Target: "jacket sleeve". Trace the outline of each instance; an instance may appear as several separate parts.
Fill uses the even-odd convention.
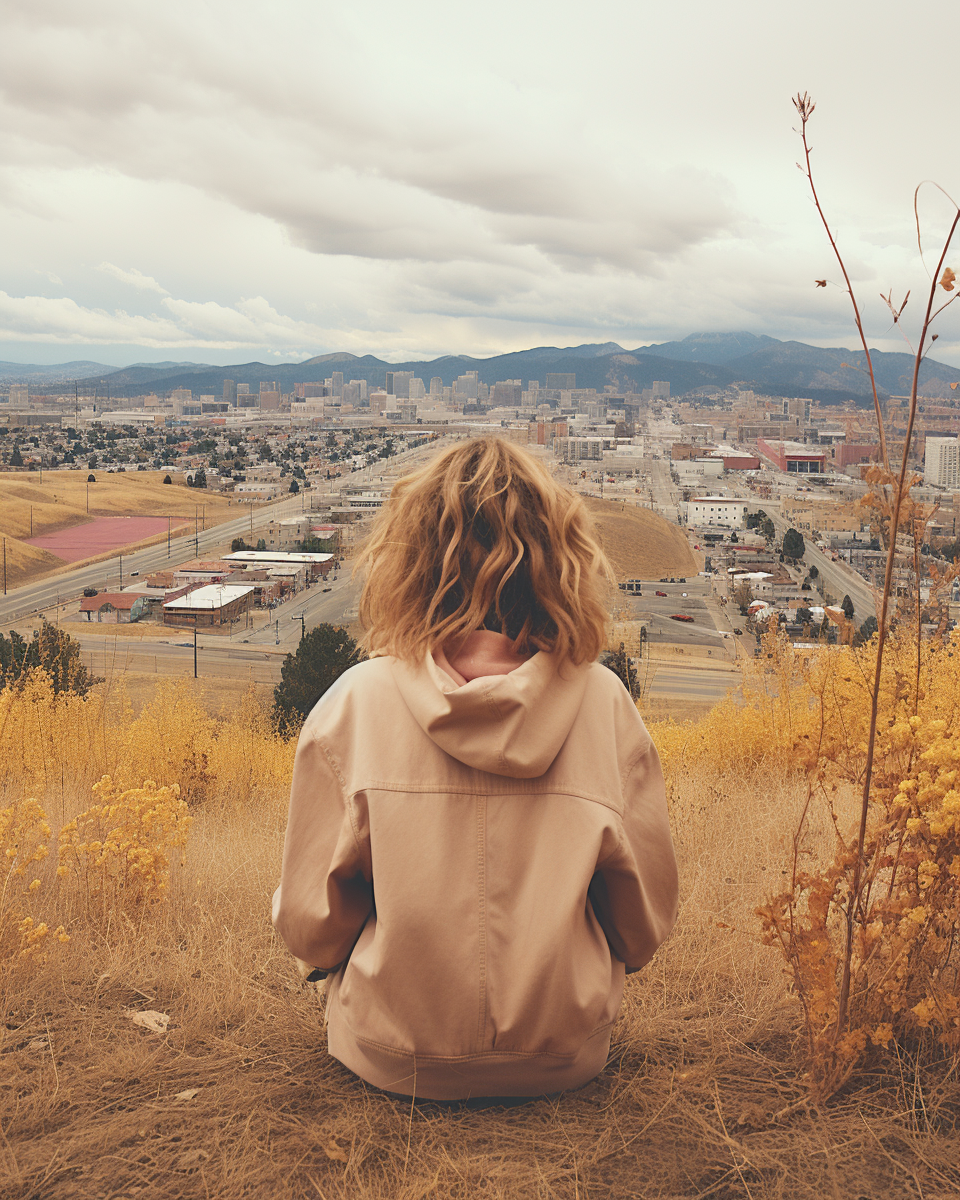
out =
[[[589,896],[596,916],[614,954],[626,964],[628,972],[638,970],[646,964],[670,932],[676,920],[678,900],[678,873],[669,825],[663,776],[658,754],[651,742],[633,764],[625,780],[625,801],[622,822],[616,844],[599,863],[590,885]]]
[[[273,922],[289,950],[305,963],[325,971],[337,967],[348,955],[373,909],[373,897],[369,845],[356,828],[351,802],[324,747],[308,726],[303,732],[296,752],[280,885],[273,898]]]

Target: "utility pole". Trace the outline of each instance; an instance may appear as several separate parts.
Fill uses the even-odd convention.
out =
[[[6,541],[4,536],[2,548],[3,552],[3,594],[7,595],[7,583],[6,560]]]
[[[33,538],[33,518],[32,505],[30,505],[30,537]]]
[[[171,555],[171,518],[168,514],[168,537],[167,541],[168,551],[168,559]]]
[[[198,678],[197,641],[197,629],[196,622],[193,631],[194,639],[194,679]],[[195,616],[195,623],[198,619],[198,616]]]
[[[276,625],[276,644],[278,645],[280,644],[279,625],[279,618],[277,618],[275,623]]]
[[[301,631],[300,640],[302,640],[305,634],[305,618],[303,614],[298,614],[290,617],[291,620],[299,620],[301,623]]]
[[[122,590],[122,551],[119,556],[119,567],[120,587],[121,592]]]
[[[199,557],[199,506],[197,505],[195,513],[195,555]]]

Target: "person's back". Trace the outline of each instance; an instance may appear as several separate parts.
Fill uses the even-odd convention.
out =
[[[337,968],[328,996],[329,1049],[366,1081],[391,1091],[437,1099],[536,1095],[581,1085],[603,1069],[626,969],[641,968],[672,927],[676,906],[676,875],[658,758],[634,705],[614,673],[576,653],[526,577],[497,613],[504,571],[476,580],[498,547],[489,547],[465,587],[462,573],[453,586],[455,604],[443,605],[444,576],[428,582],[442,595],[439,606],[421,599],[421,622],[409,628],[427,637],[423,654],[385,636],[374,648],[394,651],[351,669],[325,694],[304,725],[298,748],[281,886],[275,899],[275,923],[294,954],[321,969]],[[381,520],[379,536],[417,555],[424,522],[413,533],[402,509]],[[369,625],[388,630],[390,596],[367,586]],[[473,443],[475,459],[497,457],[529,470],[519,452],[498,442]],[[522,543],[525,557],[556,576],[564,564],[549,564],[543,547]],[[598,633],[597,605],[584,581],[577,598]],[[404,554],[391,560],[378,557],[395,592]],[[440,518],[433,531],[439,558],[449,549]],[[377,534],[369,554],[371,573],[378,569]],[[447,463],[447,475],[467,474],[462,462]],[[420,477],[422,492],[432,483],[428,468]],[[553,633],[556,648],[536,650]],[[460,542],[460,562],[472,553]]]

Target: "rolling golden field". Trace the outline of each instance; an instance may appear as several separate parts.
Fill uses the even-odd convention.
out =
[[[261,694],[204,695],[189,681],[139,684],[135,699],[113,678],[86,699],[54,698],[40,678],[19,693],[0,692],[0,836],[25,872],[8,874],[0,994],[5,1020],[0,1032],[0,1194],[12,1200],[238,1198],[586,1200],[699,1197],[795,1200],[953,1197],[960,1188],[956,1127],[960,1114],[958,1061],[927,1036],[866,1048],[844,1084],[825,1097],[814,1087],[800,1001],[777,947],[764,943],[756,910],[790,881],[792,836],[805,810],[804,870],[817,873],[835,854],[834,818],[845,826],[855,807],[842,786],[829,805],[811,795],[802,739],[817,717],[799,686],[749,692],[744,704],[721,703],[700,721],[650,723],[663,757],[682,880],[681,918],[673,935],[644,971],[630,978],[607,1069],[582,1090],[513,1107],[412,1105],[366,1087],[325,1053],[322,1000],[300,977],[269,923],[269,900],[278,876],[294,744],[274,735]],[[863,702],[845,652],[836,683],[855,738]],[[121,865],[135,851],[136,875]]]

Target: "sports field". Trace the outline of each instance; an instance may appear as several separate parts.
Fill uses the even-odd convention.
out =
[[[108,554],[125,545],[134,545],[166,535],[168,516],[173,518],[172,530],[185,523],[191,526],[199,519],[201,529],[220,523],[247,509],[224,494],[162,482],[166,472],[122,472],[45,470],[41,481],[39,472],[0,472],[0,535],[4,537],[8,588],[54,573],[75,562]],[[100,542],[96,548],[86,548],[88,540]],[[151,521],[148,533],[138,522]],[[71,552],[75,547],[86,547],[80,554]],[[87,484],[90,473],[97,478]],[[115,522],[126,521],[126,527]]]
[[[120,516],[116,517],[102,517],[28,540],[27,544],[39,547],[67,562],[75,562],[94,557],[170,530],[175,534],[185,525],[181,517],[174,523],[166,517]]]

